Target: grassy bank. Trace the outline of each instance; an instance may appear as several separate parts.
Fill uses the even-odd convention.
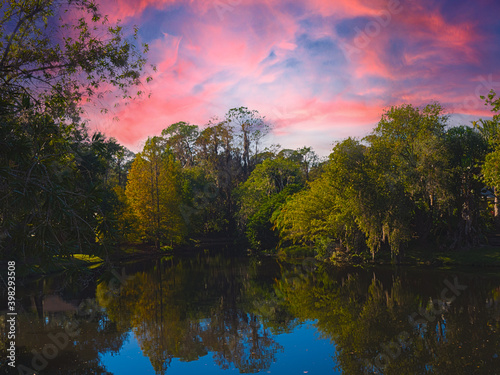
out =
[[[405,256],[405,262],[408,262],[412,264],[420,264],[431,265],[429,264],[448,266],[467,266],[490,267],[500,267],[500,247],[487,245],[479,246],[451,251],[431,251],[427,249],[417,248],[410,249]]]
[[[416,266],[420,265],[441,267],[442,266],[500,267],[500,246],[484,245],[468,248],[459,249],[451,251],[438,250],[425,246],[419,246],[414,244],[404,252],[404,256],[400,260],[399,264]],[[340,252],[331,256],[327,261],[340,265],[369,264],[393,264],[394,261],[388,252],[380,252],[375,255],[375,259],[373,262],[369,254],[362,255],[358,255]],[[282,257],[291,259],[296,258],[315,257],[316,253],[313,247],[299,246],[290,246],[279,250],[277,255]]]

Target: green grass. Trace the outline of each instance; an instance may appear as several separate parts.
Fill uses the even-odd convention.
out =
[[[482,247],[477,247],[463,251],[458,251],[454,253],[440,254],[437,257],[438,260],[442,261],[445,265],[450,264],[467,265],[488,266],[500,266],[500,247],[488,246],[480,246]]]
[[[418,248],[413,248],[407,251],[406,256],[406,261],[413,264],[432,265],[440,265],[447,266],[451,265],[462,266],[491,266],[500,267],[500,247],[492,246],[478,246],[470,248],[451,251],[433,251],[428,249]]]
[[[91,256],[83,254],[75,254],[67,258],[53,257],[51,261],[47,261],[39,264],[19,264],[18,272],[18,276],[23,277],[36,277],[51,274],[58,273],[63,271],[79,269],[94,269],[99,267],[103,264],[103,260],[96,256]]]
[[[85,254],[73,254],[73,258],[84,261],[92,263],[102,262],[103,261],[100,257],[87,255]]]
[[[87,255],[85,254],[73,254],[73,259],[87,263],[89,269],[93,269],[99,267],[103,261],[100,257]]]

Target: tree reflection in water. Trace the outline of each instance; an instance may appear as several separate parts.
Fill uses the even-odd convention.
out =
[[[173,358],[178,358],[182,361],[193,361],[211,352],[215,361],[223,370],[234,366],[243,373],[253,373],[268,369],[275,360],[276,353],[283,348],[274,340],[269,327],[264,325],[259,315],[251,309],[267,302],[254,298],[250,301],[248,296],[259,297],[251,291],[255,284],[248,263],[220,255],[212,257],[202,257],[165,262],[157,261],[152,271],[138,273],[122,287],[118,295],[106,290],[108,284],[102,283],[97,286],[98,301],[105,308],[111,320],[122,326],[130,325],[145,355],[149,357],[156,372],[161,375],[165,372]]]
[[[499,277],[489,278],[463,274],[459,276],[460,284],[465,284],[468,288],[436,314],[437,309],[430,301],[440,298],[445,287],[444,280],[453,280],[453,274],[438,271],[402,269],[396,271],[379,269],[375,271],[343,270],[323,265],[313,272],[297,277],[295,272],[285,271],[276,286],[284,296],[293,315],[300,319],[312,319],[324,337],[330,338],[336,345],[335,362],[343,374],[369,374],[373,373],[394,374],[497,374],[500,367],[500,301],[498,291]],[[414,317],[417,324],[409,318]]]
[[[303,267],[303,263],[294,264],[271,258],[235,258],[222,255],[201,254],[193,257],[179,257],[125,266],[123,282],[116,283],[116,274],[109,272],[101,274],[98,282],[92,282],[81,292],[79,278],[62,288],[55,288],[63,281],[50,277],[19,290],[21,299],[17,343],[19,364],[31,364],[34,349],[39,354],[50,340],[48,335],[62,333],[69,324],[78,327],[79,332],[47,365],[40,374],[82,374],[110,374],[100,359],[104,353],[119,353],[130,332],[135,335],[143,354],[147,356],[157,374],[166,374],[176,358],[187,363],[209,355],[221,369],[237,369],[242,373],[266,372],[274,364],[273,373],[280,371],[281,351],[286,350],[278,341],[277,334],[297,334],[295,328],[304,321],[313,321],[318,332],[333,343],[322,354],[324,358],[333,358],[325,372],[337,367],[343,374],[495,374],[500,366],[500,277],[460,273],[457,280],[468,287],[438,312],[431,302],[441,297],[445,280],[453,280],[454,273],[428,269],[355,269],[337,268],[318,263],[313,267]],[[4,318],[0,322],[1,350],[5,351],[7,326]],[[412,324],[411,315],[418,324]]]

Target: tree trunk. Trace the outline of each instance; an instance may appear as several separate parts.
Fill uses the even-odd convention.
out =
[[[500,204],[497,193],[497,188],[493,188],[494,200],[494,222],[496,227],[498,228],[500,225],[499,226],[500,218],[500,211],[499,204]]]

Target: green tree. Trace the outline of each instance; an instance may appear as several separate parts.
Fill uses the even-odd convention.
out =
[[[360,204],[360,189],[371,191],[366,185],[368,181],[364,169],[366,161],[366,147],[356,140],[349,138],[335,146],[323,174],[315,180],[309,183],[308,188],[294,195],[282,206],[281,211],[274,216],[275,224],[280,233],[282,239],[305,244],[314,244],[320,256],[325,257],[340,257],[344,250],[348,253],[354,251],[358,252],[363,250],[364,237],[361,233],[357,221],[358,213],[363,213]]]
[[[369,152],[376,175],[371,178],[376,179],[383,204],[373,213],[379,217],[370,226],[375,230],[373,225],[378,226],[378,232],[382,240],[387,237],[392,252],[397,255],[401,245],[409,241],[414,234],[425,240],[433,224],[434,207],[437,201],[446,194],[442,184],[443,177],[441,173],[445,165],[443,136],[448,117],[443,114],[443,108],[438,104],[431,104],[422,109],[407,105],[393,107],[385,113],[373,133],[366,138],[370,145]],[[375,243],[375,237],[370,242]]]
[[[238,188],[238,193],[240,204],[239,217],[244,224],[257,210],[260,204],[266,199],[284,190],[286,186],[293,184],[304,185],[304,179],[301,173],[299,164],[281,157],[274,159],[266,159],[260,164],[258,164],[247,180]]]
[[[214,233],[235,235],[236,227],[234,218],[235,208],[233,190],[242,179],[242,168],[241,159],[235,147],[234,132],[227,122],[215,118],[210,120],[207,127],[201,131],[195,143],[197,155],[197,164],[203,171],[207,183],[198,193],[199,198],[196,207],[203,214],[206,230]]]
[[[117,158],[120,146],[98,134],[90,135],[79,118],[83,105],[104,93],[104,87],[114,86],[127,98],[132,95],[131,88],[141,84],[141,74],[145,65],[144,52],[148,51],[146,44],[140,52],[133,41],[137,31],[128,41],[122,26],[109,24],[94,2],[85,0],[9,1],[1,2],[0,33],[0,194],[0,245],[3,255],[15,256],[34,263],[40,259],[51,260],[54,255],[63,256],[78,252],[97,252],[96,243],[105,244],[104,237],[113,235],[113,207],[116,197],[108,186],[109,171],[113,168],[109,159]]]
[[[301,165],[297,162],[279,156],[273,159],[265,159],[262,163],[257,165],[246,181],[237,188],[236,193],[238,198],[239,206],[238,216],[240,224],[245,230],[248,239],[253,248],[258,250],[269,249],[276,246],[278,239],[277,235],[273,233],[271,221],[274,212],[279,209],[289,196],[303,188],[305,182],[305,178],[301,172]]]
[[[500,191],[500,168],[499,164],[500,156],[500,140],[499,136],[500,132],[500,97],[496,97],[496,92],[492,90],[487,97],[480,97],[485,100],[485,105],[490,105],[492,113],[495,113],[491,120],[479,120],[478,122],[474,122],[474,126],[488,143],[489,147],[488,153],[482,169],[484,177],[484,181],[491,187],[492,187],[495,198],[494,205],[494,215],[498,223],[498,219],[500,216],[500,201],[498,197],[498,191]]]
[[[444,231],[443,225],[447,225],[446,231],[451,242],[450,247],[454,248],[464,245],[477,245],[481,239],[485,225],[481,216],[481,202],[482,198],[481,191],[484,186],[481,176],[481,165],[483,165],[488,148],[486,141],[478,132],[466,126],[452,127],[446,133],[446,146],[448,161],[447,175],[443,177],[446,188],[447,199],[443,202],[441,217],[436,226],[438,231]]]
[[[300,164],[302,173],[306,180],[310,180],[310,172],[315,170],[319,166],[320,160],[319,156],[313,151],[311,147],[303,147],[297,150],[285,149],[279,151],[278,156],[281,156],[287,159],[291,160]]]
[[[162,135],[165,140],[167,145],[172,151],[183,167],[192,167],[195,163],[195,143],[199,135],[199,131],[198,126],[189,124],[184,122],[178,122],[170,126],[162,131]]]
[[[104,84],[110,84],[119,88],[125,97],[130,97],[129,88],[141,83],[140,77],[146,61],[143,55],[148,49],[148,45],[143,45],[143,50],[139,52],[133,41],[127,40],[122,26],[109,24],[106,16],[101,14],[95,2],[88,0],[48,0],[44,1],[32,0],[24,1],[8,0],[1,3],[2,15],[0,21],[1,54],[0,61],[0,93],[1,100],[18,108],[24,97],[28,95],[41,111],[48,112],[57,119],[78,113],[82,102],[102,92]],[[137,28],[131,38],[137,38]]]
[[[306,244],[314,244],[318,253],[323,256],[346,256],[353,248],[357,254],[364,254],[363,241],[373,257],[380,250],[388,250],[396,260],[401,260],[406,245],[415,238],[423,242],[437,241],[451,248],[477,243],[481,235],[483,223],[480,218],[481,187],[478,167],[484,158],[486,144],[478,133],[467,127],[458,127],[445,130],[447,118],[438,104],[433,104],[421,109],[408,105],[390,108],[384,115],[375,130],[361,142],[349,138],[335,146],[321,176],[309,184],[309,188],[291,197],[274,218],[283,240],[299,241]]]
[[[54,255],[64,256],[77,252],[103,253],[104,248],[98,249],[95,245],[113,242],[115,235],[112,215],[115,196],[104,181],[109,161],[116,152],[116,143],[96,134],[92,137],[78,128],[56,124],[51,116],[33,112],[28,106],[25,110],[26,117],[22,119],[5,116],[0,131],[3,146],[0,151],[0,190],[2,194],[0,220],[0,244],[4,252],[33,263],[42,260],[50,261]]]

